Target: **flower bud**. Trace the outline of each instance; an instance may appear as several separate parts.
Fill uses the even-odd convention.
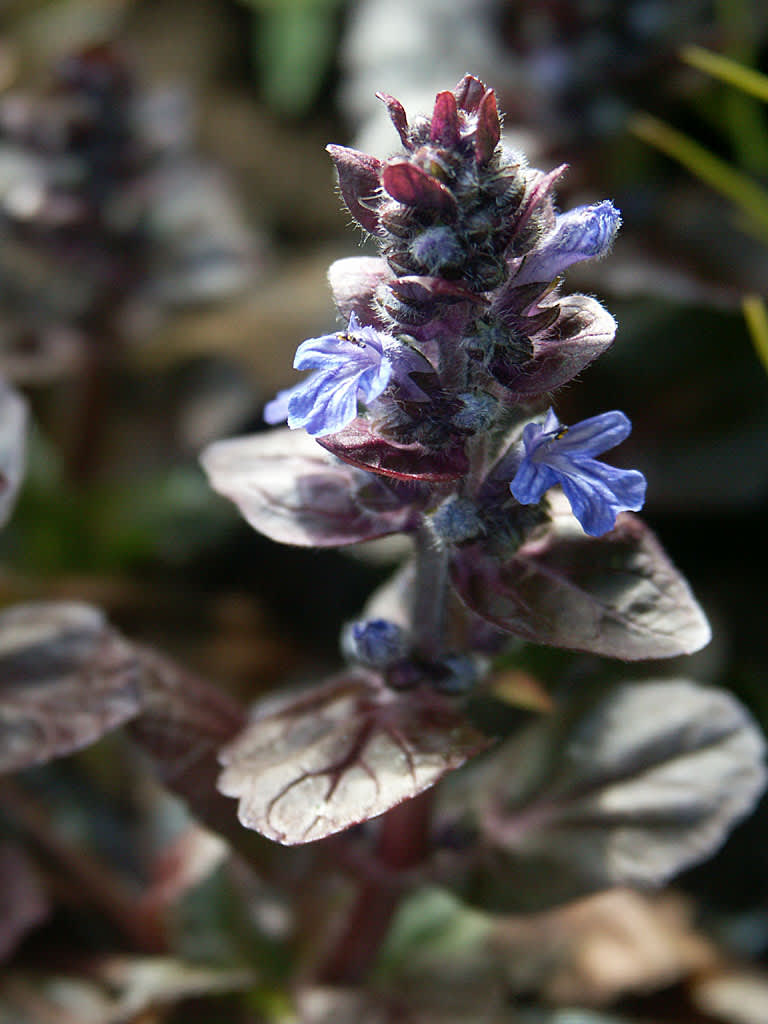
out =
[[[476,392],[463,392],[457,396],[463,405],[452,419],[453,424],[463,430],[475,433],[487,430],[495,420],[499,402],[489,394],[483,391]]]
[[[410,244],[410,253],[424,271],[431,275],[462,266],[465,254],[465,249],[453,230],[447,227],[432,227],[415,236]]]
[[[408,649],[407,635],[401,627],[392,622],[382,619],[349,622],[342,631],[342,651],[348,659],[373,668],[385,668],[404,659]]]
[[[448,543],[460,543],[478,536],[483,530],[482,523],[474,505],[469,499],[454,497],[443,503],[435,512],[432,517],[432,525],[435,532],[440,539]]]

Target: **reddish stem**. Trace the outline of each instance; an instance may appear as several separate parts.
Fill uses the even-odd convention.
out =
[[[359,983],[374,963],[405,889],[394,881],[386,881],[381,877],[368,877],[361,885],[344,927],[333,948],[317,972],[318,983],[333,985]],[[381,821],[376,857],[379,863],[391,876],[419,865],[426,857],[429,849],[429,826],[431,814],[432,794],[430,790],[395,807],[384,815]]]
[[[71,481],[78,485],[89,484],[94,478],[103,453],[104,435],[109,409],[110,372],[101,337],[98,342],[89,337],[86,343],[84,362],[79,381],[79,388],[72,426],[69,448],[67,455]]]
[[[167,950],[167,942],[156,921],[144,920],[140,915],[140,893],[129,885],[106,865],[83,848],[72,845],[52,828],[49,811],[29,793],[7,777],[0,788],[0,809],[48,855],[66,880],[74,882],[82,894],[103,912],[138,949],[148,952],[163,952]]]

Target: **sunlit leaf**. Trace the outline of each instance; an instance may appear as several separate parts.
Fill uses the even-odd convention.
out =
[[[335,145],[330,145],[326,148],[336,166],[341,196],[351,215],[369,232],[374,233],[379,230],[378,219],[375,209],[371,207],[380,190],[380,177],[381,163],[377,158],[347,147]]]
[[[135,716],[141,707],[138,661],[130,647],[109,627],[100,611],[89,606],[71,603],[36,603],[17,606],[0,614],[0,772],[14,771],[79,750]]]
[[[271,539],[288,544],[318,547],[330,547],[354,543],[406,530],[415,525],[414,501],[420,496],[415,487],[410,491],[396,490],[380,478],[361,473],[333,458],[303,431],[285,428],[254,436],[216,442],[205,451],[202,461],[214,489],[234,501],[248,522]]]
[[[554,500],[556,511],[551,528],[528,541],[509,559],[502,563],[483,541],[464,546],[454,554],[451,569],[453,583],[462,599],[472,610],[496,626],[532,642],[600,654],[629,661],[693,653],[710,640],[709,625],[686,583],[642,520],[625,512],[618,517],[616,528],[601,538],[591,538],[584,534],[574,517]]]
[[[269,700],[257,709],[255,718],[222,754],[223,772],[218,783],[222,793],[239,799],[239,818],[245,826],[287,846],[320,839],[376,816],[427,789],[485,745],[485,741],[450,704],[429,688],[399,694],[385,688],[377,676],[362,671],[345,673],[300,696],[282,699],[277,706]]]
[[[466,898],[490,909],[539,910],[618,884],[642,887],[661,884],[682,869],[703,860],[719,847],[734,824],[751,811],[765,786],[764,740],[748,713],[730,694],[680,679],[622,685],[606,693],[588,696],[499,747],[473,779],[474,818],[487,854],[468,875]]]

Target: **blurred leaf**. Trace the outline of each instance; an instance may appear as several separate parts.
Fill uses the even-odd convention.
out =
[[[683,48],[680,53],[681,59],[693,67],[762,101],[768,103],[768,76],[746,66],[740,62],[697,46],[691,45]]]
[[[555,704],[551,696],[537,677],[522,669],[509,667],[501,670],[491,677],[491,692],[497,698],[510,705],[542,713],[548,713],[554,710]]]
[[[708,975],[698,980],[693,987],[693,1000],[696,1006],[711,1019],[721,1021],[725,1024],[764,1024],[768,1017],[768,975],[756,970],[740,969],[732,969]]]
[[[322,987],[300,989],[296,996],[296,1016],[288,1019],[294,1020],[299,1024],[394,1024],[403,1018],[398,1011],[404,1009],[388,1006],[385,998],[377,997],[362,990]],[[418,1017],[409,1015],[407,1024],[422,1024]]]
[[[684,679],[623,685],[607,693],[586,698],[502,745],[487,760],[473,781],[475,812],[482,841],[488,846],[485,863],[469,871],[466,894],[469,901],[491,910],[527,911],[547,908],[616,885],[648,886],[662,884],[678,871],[711,855],[737,821],[750,812],[765,786],[764,740],[746,710],[727,692],[703,688]]]
[[[98,977],[104,982],[119,992],[119,1019],[129,1018],[159,1004],[173,1003],[189,997],[241,990],[252,986],[256,979],[253,971],[246,968],[213,968],[203,965],[185,963],[175,959],[159,957],[145,958],[113,957],[103,961],[99,966]]]
[[[342,0],[245,0],[260,13],[254,36],[255,57],[262,74],[265,96],[269,105],[293,117],[304,113],[311,105],[332,59],[336,35],[336,19]]]
[[[171,958],[145,958],[111,957],[92,963],[87,975],[77,976],[9,972],[0,983],[0,1024],[76,1024],[126,1024],[130,1021],[157,1019],[144,1016],[160,1006],[172,1006],[182,1000],[203,995],[212,995],[246,989],[255,983],[255,975],[251,970],[234,968],[223,969],[190,964]]]
[[[331,457],[306,433],[285,428],[253,436],[216,442],[203,452],[202,463],[215,490],[234,501],[251,526],[277,542],[314,547],[329,547],[355,543],[408,529],[414,522],[413,502],[420,494],[414,486],[402,497],[383,480],[361,473]]]
[[[768,192],[746,175],[711,153],[697,142],[648,114],[638,114],[633,118],[631,125],[633,132],[640,138],[680,163],[693,174],[727,198],[746,215],[749,221],[762,236],[768,239]]]
[[[764,368],[768,373],[768,313],[763,299],[756,295],[746,295],[741,302],[745,318],[756,353]]]
[[[62,570],[118,572],[146,562],[182,563],[225,532],[232,520],[213,495],[204,477],[193,463],[155,472],[115,473],[115,478],[75,491],[62,476],[58,458],[36,431],[31,432],[30,467],[17,514],[8,527],[4,545],[7,560],[18,564],[23,551],[23,571],[49,574]]]
[[[32,603],[15,607],[0,614],[0,772],[16,771],[81,749],[136,715],[141,707],[138,661],[126,643],[109,627],[102,613],[93,607],[71,603]]]
[[[605,1006],[623,997],[663,989],[714,968],[721,958],[709,940],[696,931],[692,922],[693,910],[678,896],[667,893],[652,897],[625,889],[613,889],[551,911],[497,919],[487,950],[501,965],[508,990],[515,993],[535,993],[548,1005],[584,1004]]]
[[[627,661],[674,656],[697,651],[711,639],[708,623],[682,576],[676,570],[650,530],[637,518],[626,513],[619,515],[615,529],[601,538],[587,537],[563,502],[552,500],[553,519],[549,530],[528,540],[512,557],[501,563],[495,552],[482,541],[462,546],[452,557],[451,574],[454,587],[469,608],[496,626],[529,641],[620,658]]]
[[[352,670],[305,694],[264,702],[256,710],[256,717],[222,754],[223,772],[218,783],[222,793],[240,799],[239,816],[242,824],[283,845],[301,844],[320,839],[381,814],[434,785],[446,772],[453,771],[487,744],[483,737],[466,723],[459,711],[429,687],[400,694],[386,688],[376,675]]]
[[[4,524],[10,515],[23,477],[27,416],[27,406],[24,399],[0,380],[0,527]]]
[[[220,748],[234,737],[245,724],[245,713],[233,699],[207,682],[182,668],[170,659],[147,648],[138,652],[141,661],[142,714],[129,727],[129,735],[150,758],[161,781],[172,793],[184,800],[193,815],[207,827],[228,838],[239,828],[228,802],[221,797],[216,788],[216,779],[219,770],[218,755]]]
[[[453,987],[447,992],[436,982],[427,990],[387,993],[346,988],[315,987],[299,989],[296,997],[298,1016],[289,1018],[297,1024],[621,1024],[621,1022],[599,1019],[568,1022],[564,1016],[558,1023],[548,1013],[520,1016],[516,1008],[507,1005],[503,995],[489,997],[488,992],[457,992]]]
[[[425,960],[438,961],[445,964],[447,960],[464,958],[487,941],[494,927],[493,919],[467,907],[445,890],[434,888],[424,888],[419,890],[400,907],[380,957],[380,969],[386,974],[397,974]]]
[[[227,846],[221,839],[192,823],[182,831],[168,846],[163,849],[153,864],[152,883],[144,898],[144,906],[156,914],[174,905],[191,889],[195,888],[210,877],[227,857]]]

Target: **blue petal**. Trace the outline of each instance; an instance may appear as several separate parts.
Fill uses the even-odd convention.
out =
[[[619,511],[641,509],[645,498],[646,483],[642,473],[634,470],[623,470],[598,461],[592,457],[620,443],[631,431],[631,423],[621,411],[608,412],[583,421],[570,428],[562,428],[551,408],[543,424],[533,422],[526,425],[522,437],[522,446],[525,452],[510,486],[511,493],[524,505],[539,501],[545,491],[560,482],[577,518],[588,535],[599,536],[613,528]]]
[[[570,504],[574,514],[586,533],[592,536],[601,536],[613,528],[619,510],[613,501],[611,493],[608,489],[598,487],[580,476],[563,477],[562,483],[563,491]]]
[[[613,528],[619,512],[627,510],[639,510],[644,503],[646,484],[643,474],[635,470],[623,470],[588,458],[582,462],[574,463],[569,473],[561,475],[562,487],[575,515],[585,532],[592,536],[601,536]]]
[[[384,349],[384,340],[375,329],[369,326],[361,327],[354,313],[352,313],[347,330],[309,339],[301,343],[297,349],[294,361],[294,369],[320,368],[331,362],[350,362],[362,368],[378,364]]]
[[[552,407],[550,407],[547,412],[546,416],[541,428],[543,433],[555,432],[559,430],[561,426],[560,422]]]
[[[308,377],[293,388],[288,400],[288,425],[293,429],[303,426],[312,415],[314,409],[322,400],[324,391],[328,386],[328,372],[318,371]]]
[[[356,356],[359,351],[353,344],[341,342],[337,334],[308,339],[298,346],[294,359],[294,368],[299,370],[324,367],[330,363],[342,363]]]
[[[388,360],[382,359],[378,366],[366,370],[360,377],[358,385],[364,401],[370,403],[380,396],[387,386],[392,375],[392,367]]]
[[[632,429],[630,419],[622,412],[615,410],[581,421],[570,428],[555,442],[558,452],[590,457],[598,455],[618,445],[628,437]]]
[[[305,429],[313,436],[321,436],[339,431],[355,419],[357,415],[357,381],[353,379],[341,382],[332,390],[327,391],[325,395],[325,404],[319,406],[305,425]]]
[[[521,462],[516,473],[509,486],[512,494],[521,504],[533,504],[539,501],[547,490],[559,482],[559,476],[548,466],[533,462],[526,456]]]
[[[526,456],[527,457],[533,456],[537,449],[547,440],[547,436],[544,432],[542,424],[535,422],[530,422],[525,427],[522,434],[522,440]]]
[[[265,405],[263,412],[263,418],[266,423],[273,425],[280,423],[285,422],[288,416],[288,410],[289,400],[297,389],[304,384],[303,380],[299,385],[279,391],[275,397]]]
[[[304,427],[311,436],[320,436],[338,431],[357,416],[357,401],[358,373],[341,374],[336,367],[326,371],[321,371],[304,382],[304,387],[297,388],[289,400],[288,425],[292,428]]]
[[[609,200],[593,205],[580,207],[558,216],[553,228],[542,240],[537,248],[527,256],[514,280],[515,286],[532,282],[551,280],[574,263],[604,255],[610,247],[621,223],[620,213]]]

